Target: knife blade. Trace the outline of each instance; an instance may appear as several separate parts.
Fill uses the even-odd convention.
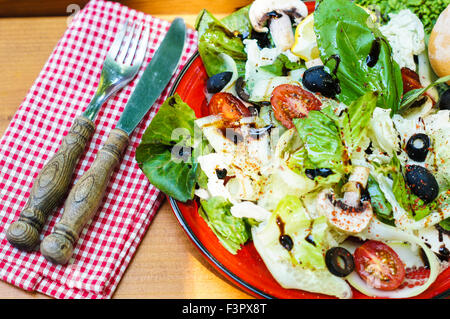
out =
[[[66,264],[71,258],[78,237],[84,227],[95,214],[101,202],[107,186],[115,168],[119,163],[130,141],[129,136],[134,130],[163,91],[172,76],[183,51],[186,34],[186,28],[184,22],[181,18],[177,18],[172,23],[165,37],[144,72],[129,100],[116,126],[110,133],[104,145],[98,152],[93,164],[80,178],[70,192],[64,205],[64,212],[59,222],[55,225],[52,233],[43,239],[40,246],[41,253],[49,261],[59,264]]]
[[[129,100],[115,128],[123,130],[129,135],[131,134],[150,108],[160,95],[172,76],[173,71],[178,63],[184,46],[186,30],[184,22],[181,18],[177,18],[173,22],[167,34],[146,69]]]

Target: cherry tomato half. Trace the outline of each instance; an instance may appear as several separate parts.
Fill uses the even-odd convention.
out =
[[[320,110],[321,103],[320,100],[311,93],[303,89],[299,85],[284,84],[276,87],[272,92],[271,103],[275,118],[280,121],[282,125],[289,129],[294,127],[292,120],[294,118],[301,118],[306,116],[310,110]]]
[[[369,240],[355,250],[354,255],[355,269],[361,278],[371,287],[383,290],[394,290],[400,286],[404,280],[405,276],[405,267],[395,251],[387,245],[381,242],[373,240]]]
[[[209,109],[212,114],[221,115],[225,121],[229,122],[233,122],[238,121],[244,117],[251,116],[251,113],[245,105],[236,97],[232,94],[227,92],[220,92],[213,95],[209,103]]]

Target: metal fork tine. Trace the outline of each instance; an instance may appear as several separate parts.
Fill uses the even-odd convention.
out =
[[[112,59],[116,59],[115,58],[119,52],[121,45],[123,39],[126,33],[126,31],[128,27],[128,20],[126,20],[122,25],[120,29],[118,34],[116,36],[113,43],[110,48],[108,54]]]
[[[141,24],[140,24],[136,33],[132,40],[132,41],[128,50],[128,53],[126,58],[124,62],[125,65],[131,65],[136,52],[137,46],[140,39],[141,34],[143,29],[143,25]]]
[[[133,24],[129,33],[126,37],[123,43],[121,52],[119,54],[117,58],[117,62],[122,63],[124,63],[124,61],[126,57],[129,50],[130,44],[132,39],[133,39],[135,31],[136,23],[133,23]]]
[[[150,31],[150,27],[147,25],[145,28],[144,32],[142,35],[140,44],[135,56],[134,65],[139,65],[143,62],[144,58],[146,52],[149,39]]]

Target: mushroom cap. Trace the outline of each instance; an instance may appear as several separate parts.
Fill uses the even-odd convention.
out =
[[[308,10],[305,4],[300,0],[255,0],[251,6],[249,10],[249,18],[251,22],[253,29],[258,32],[268,32],[268,28],[266,26],[266,22],[270,17],[267,13],[274,12],[281,14],[285,14],[296,20],[296,21],[308,15]]]
[[[341,201],[335,199],[334,193],[328,190],[323,190],[318,196],[317,204],[318,210],[324,214],[332,225],[343,231],[354,234],[359,233],[367,227],[373,216],[373,210],[370,201],[363,201],[360,206],[356,207],[347,206]]]

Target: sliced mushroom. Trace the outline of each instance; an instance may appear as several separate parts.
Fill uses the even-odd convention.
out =
[[[258,32],[268,32],[270,28],[270,33],[277,48],[279,48],[283,51],[290,49],[294,43],[294,35],[292,29],[291,19],[293,19],[295,25],[308,15],[308,10],[303,1],[297,0],[255,0],[251,6],[249,12],[249,17],[254,30]]]
[[[366,228],[373,216],[373,212],[371,204],[369,200],[361,200],[361,192],[366,186],[369,174],[369,169],[361,166],[356,166],[348,181],[344,186],[344,195],[342,199],[336,199],[334,193],[330,190],[325,190],[320,193],[317,200],[318,210],[328,218],[331,224],[343,231],[350,233],[358,233]]]

